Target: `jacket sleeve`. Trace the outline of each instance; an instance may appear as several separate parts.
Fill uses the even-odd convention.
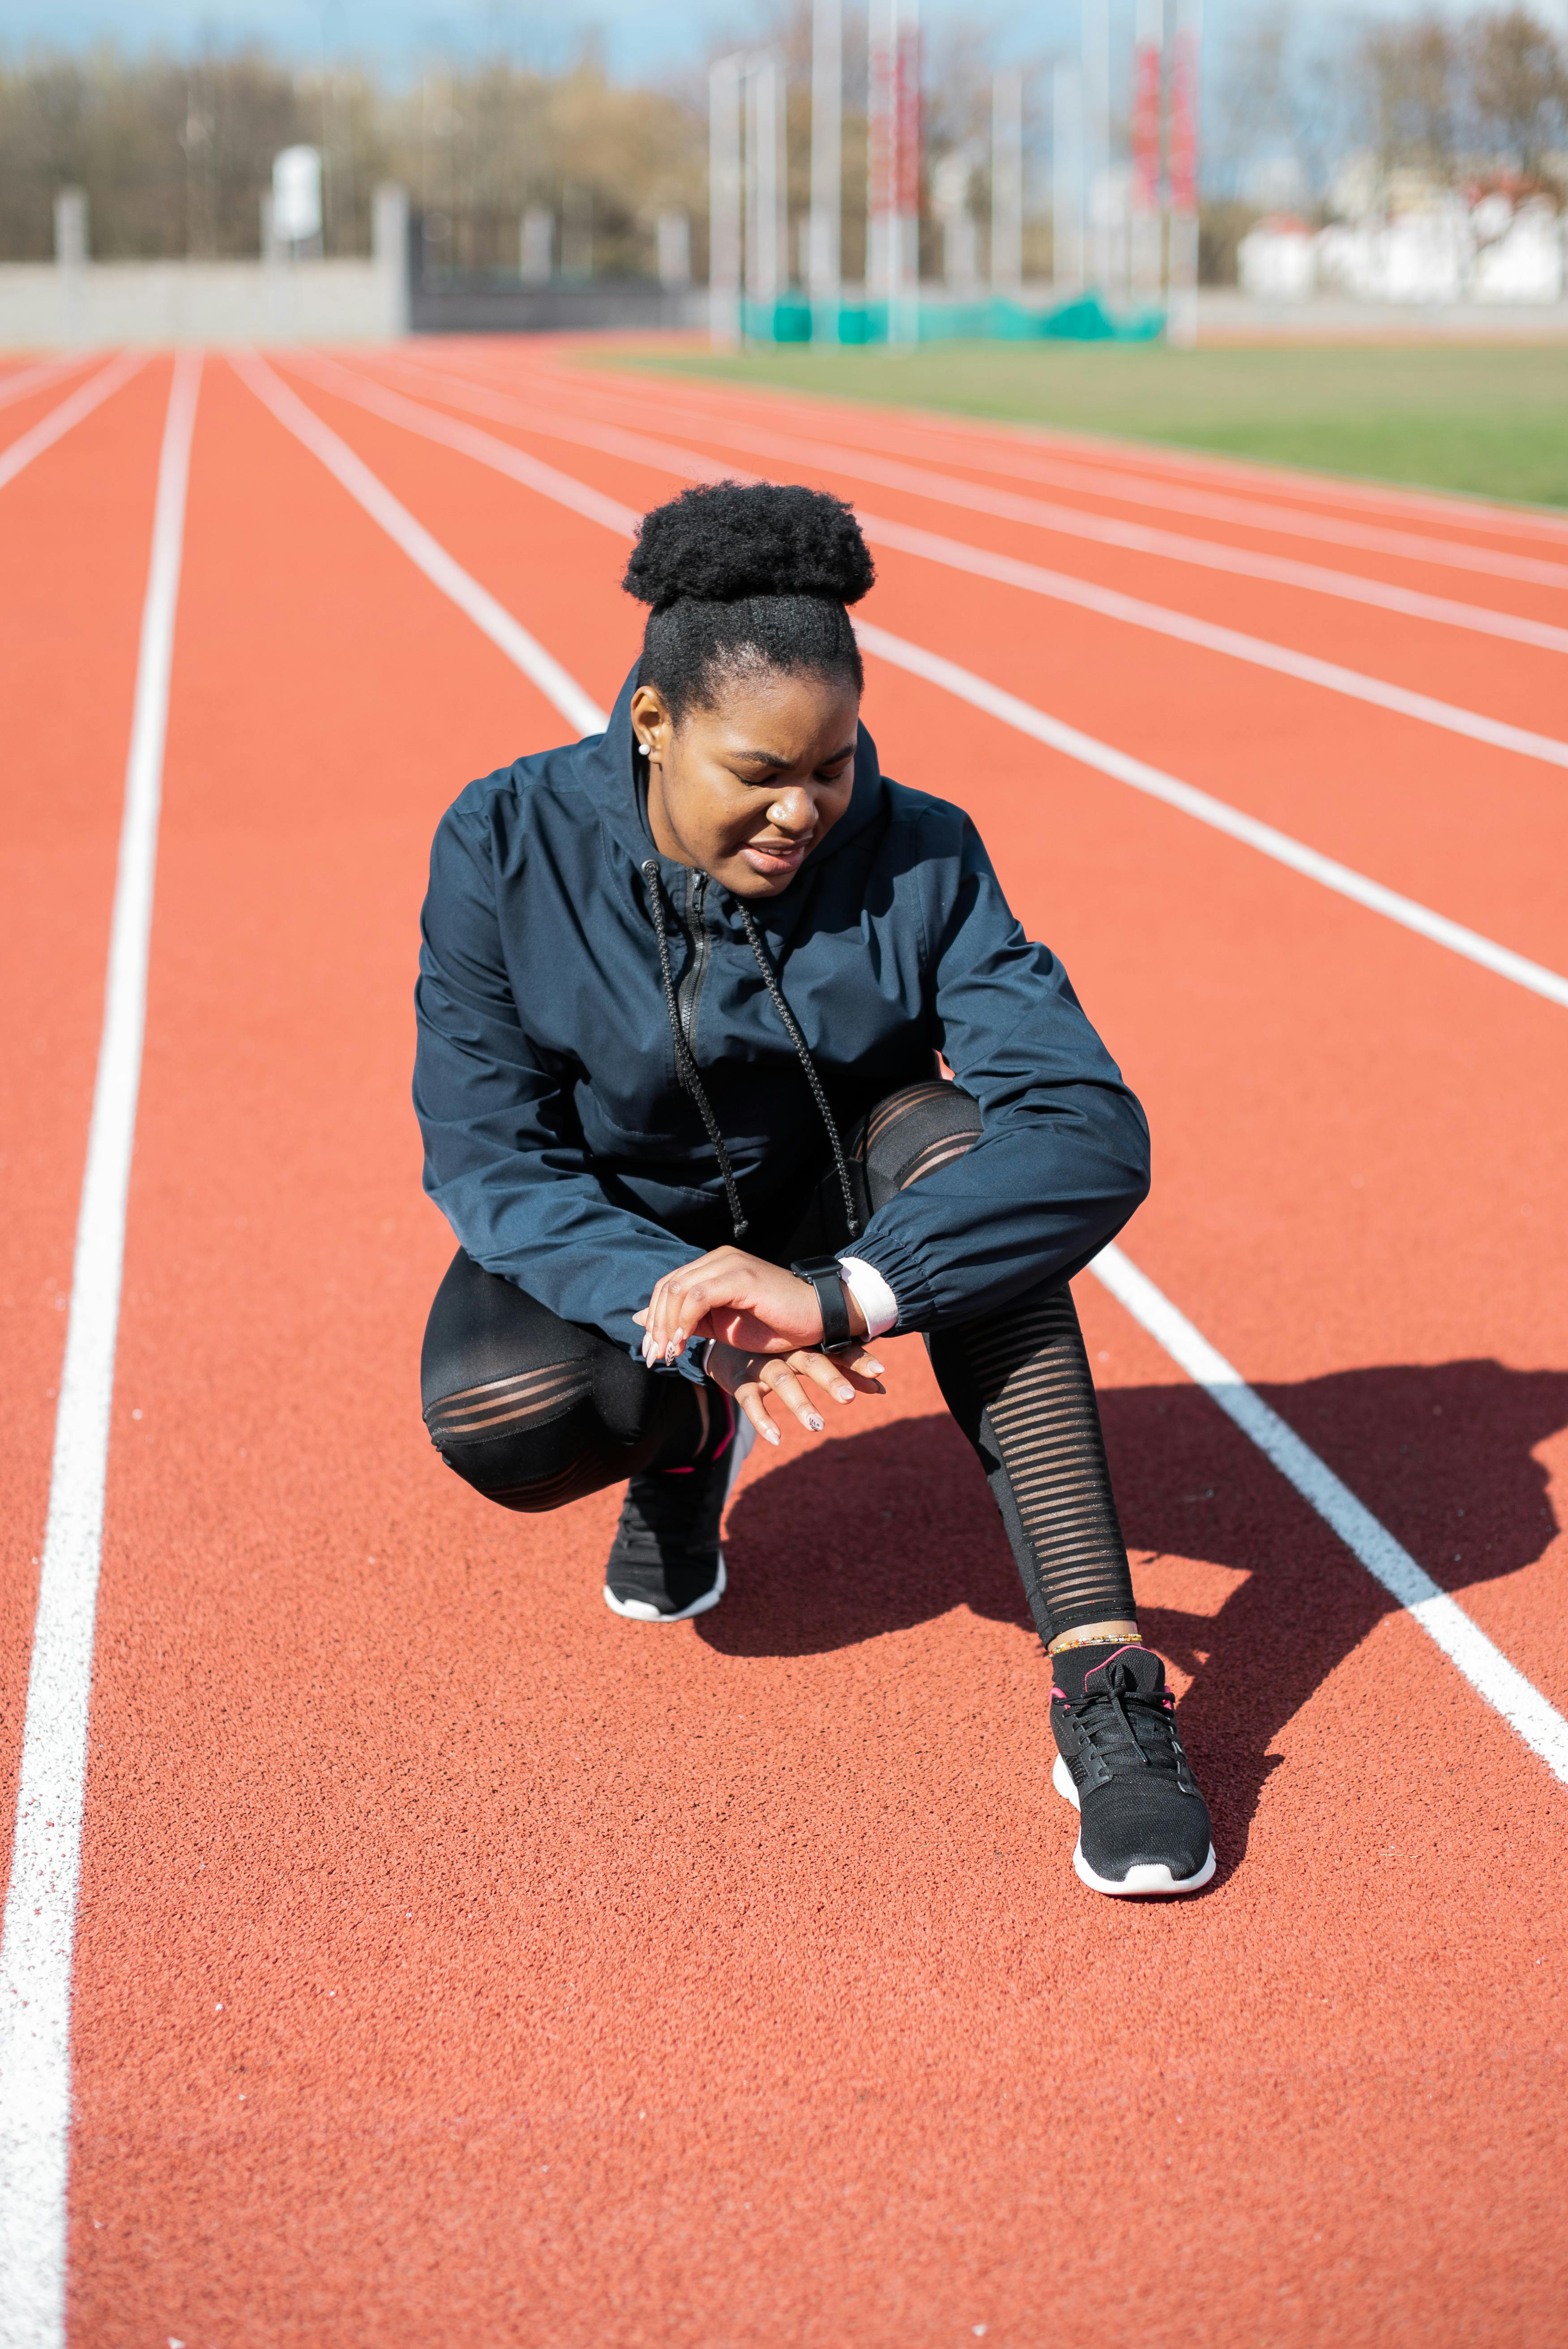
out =
[[[595,1326],[636,1352],[642,1335],[631,1319],[662,1274],[691,1260],[696,1251],[645,1216],[608,1197],[591,1170],[562,1075],[526,1035],[506,968],[496,906],[490,843],[483,823],[452,810],[437,831],[421,924],[414,1102],[424,1142],[424,1186],[468,1254],[488,1270],[509,1279],[569,1322]]]
[[[1077,1272],[1120,1229],[1147,1195],[1149,1183],[1148,1130],[1144,1113],[1081,1008],[1061,963],[1046,947],[1029,942],[1009,907],[977,832],[965,818],[953,886],[946,891],[929,952],[935,1042],[982,1112],[981,1136],[966,1154],[908,1186],[874,1214],[852,1252],[881,1272],[898,1301],[900,1331],[971,1318],[1050,1278]]]

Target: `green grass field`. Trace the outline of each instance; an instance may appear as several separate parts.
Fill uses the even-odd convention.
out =
[[[1568,345],[1219,348],[1180,354],[1159,347],[979,344],[929,345],[909,352],[788,348],[732,357],[619,350],[611,363],[1110,434],[1370,478],[1568,506]]]

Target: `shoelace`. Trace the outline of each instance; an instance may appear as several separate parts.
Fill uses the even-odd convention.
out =
[[[649,858],[640,868],[646,885],[658,947],[664,996],[680,1081],[696,1104],[717,1158],[737,1244],[743,1238],[748,1227],[724,1140],[683,1030],[673,977],[663,890],[656,861]],[[838,1130],[815,1064],[788,1004],[753,916],[742,900],[734,901],[748,941],[772,1001],[800,1061],[828,1137],[844,1203],[848,1237],[857,1237],[859,1227],[851,1180]]]
[[[1068,1704],[1070,1712],[1100,1759],[1114,1770],[1117,1757],[1130,1754],[1135,1766],[1177,1770],[1176,1755],[1170,1743],[1174,1701],[1168,1690],[1155,1696],[1141,1691],[1127,1666],[1113,1665],[1103,1675],[1106,1687],[1085,1692],[1083,1698]],[[1158,1761],[1138,1737],[1129,1708],[1160,1733],[1156,1742],[1162,1750]]]

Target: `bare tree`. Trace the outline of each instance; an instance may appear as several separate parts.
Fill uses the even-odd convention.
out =
[[[1546,157],[1568,137],[1568,56],[1552,31],[1527,9],[1517,7],[1473,17],[1465,29],[1465,48],[1477,140],[1479,146],[1508,154],[1523,179],[1540,181],[1547,178]]]
[[[1460,150],[1462,114],[1462,42],[1446,19],[1432,14],[1399,25],[1374,27],[1363,36],[1357,60],[1370,119],[1371,142],[1384,173],[1399,168],[1417,170],[1438,181],[1450,183],[1457,175]]]

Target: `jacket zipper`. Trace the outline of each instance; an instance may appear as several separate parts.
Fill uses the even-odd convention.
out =
[[[688,874],[686,915],[692,947],[691,963],[678,989],[678,1009],[686,1043],[694,1061],[697,1058],[695,1034],[700,999],[711,950],[711,936],[705,919],[705,899],[709,875],[702,873]]]

